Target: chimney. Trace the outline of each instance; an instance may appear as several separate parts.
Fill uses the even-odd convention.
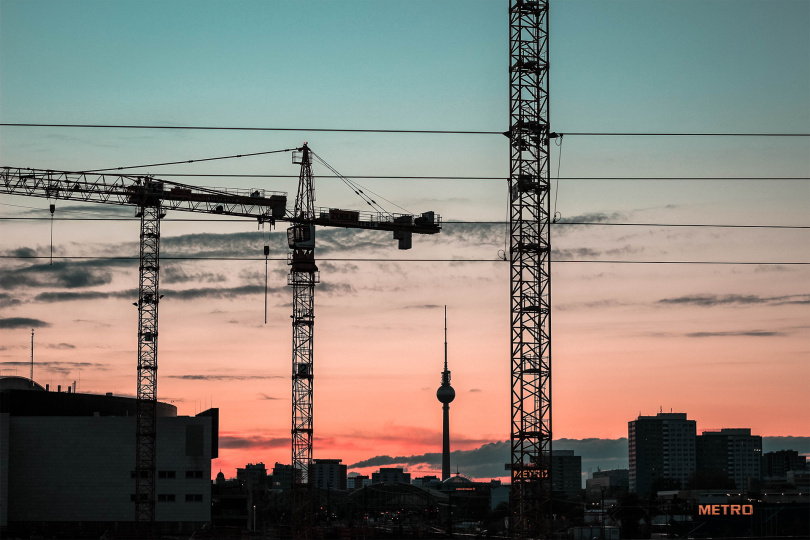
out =
[[[58,385],[57,390],[57,392],[61,392],[61,385]]]

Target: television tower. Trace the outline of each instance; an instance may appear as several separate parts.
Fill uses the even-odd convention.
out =
[[[437,398],[443,405],[443,436],[442,459],[442,481],[446,480],[451,477],[450,466],[449,422],[449,404],[455,399],[455,392],[450,383],[450,374],[447,363],[447,326],[446,305],[445,308],[445,318],[444,365],[444,370],[442,373],[442,381],[441,385],[437,391]]]

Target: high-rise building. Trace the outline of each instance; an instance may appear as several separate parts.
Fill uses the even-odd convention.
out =
[[[644,497],[650,497],[655,481],[668,479],[683,487],[688,477],[696,470],[696,421],[687,419],[686,413],[659,413],[655,416],[640,416],[635,420],[629,422],[628,432],[629,438],[629,463],[630,467],[629,478],[630,490]]]
[[[580,497],[582,489],[582,479],[581,456],[575,456],[573,450],[552,450],[552,487],[553,491],[557,491],[564,492],[569,499],[576,499]]]
[[[703,471],[724,471],[738,490],[744,490],[748,488],[749,480],[759,480],[761,475],[762,447],[762,436],[751,435],[751,429],[738,429],[723,429],[719,431],[705,431],[696,438],[696,469]]]
[[[347,490],[347,466],[341,463],[341,459],[314,459],[311,468],[310,482],[313,487],[328,490]]]

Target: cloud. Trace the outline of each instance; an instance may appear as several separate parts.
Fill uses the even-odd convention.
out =
[[[627,438],[615,439],[560,439],[553,442],[553,450],[574,450],[575,454],[582,458],[583,471],[599,468],[606,469],[627,468],[629,464],[628,443]],[[474,478],[495,478],[507,475],[505,464],[509,462],[511,449],[508,441],[501,442],[489,442],[471,450],[460,450],[451,452],[451,463],[453,468],[458,467],[462,474]],[[396,456],[380,455],[351,464],[350,468],[361,468],[397,465],[405,467],[424,465],[439,468],[441,461],[441,453],[436,452],[410,456]]]
[[[770,331],[752,330],[750,331],[733,331],[711,332],[697,332],[684,334],[686,337],[693,338],[718,337],[736,337],[740,336],[753,337],[779,337],[787,335],[785,332]]]
[[[279,375],[236,375],[214,374],[187,374],[185,375],[166,375],[165,378],[175,379],[201,381],[231,381],[254,380],[275,379],[286,378]]]
[[[50,327],[51,324],[38,319],[19,317],[13,317],[11,318],[0,318],[0,329],[36,328],[46,327]]]
[[[257,450],[266,449],[285,448],[290,445],[290,440],[288,437],[276,438],[260,436],[241,436],[227,433],[225,434],[220,434],[218,441],[220,448],[231,449],[246,449]]]
[[[115,291],[108,292],[96,291],[72,292],[47,292],[41,293],[35,296],[34,300],[38,302],[44,302],[49,303],[69,301],[92,300],[115,298],[128,298],[134,301],[138,299],[138,291],[134,289],[129,290]]]
[[[59,343],[57,344],[51,344],[45,345],[45,348],[49,349],[66,350],[75,349],[76,347],[77,346],[71,344],[65,343]]]
[[[100,370],[103,371],[109,369],[107,364],[84,362],[35,361],[35,368],[37,372],[42,371],[59,375],[66,376],[74,371],[88,369]],[[0,366],[11,367],[30,367],[30,362],[16,361],[8,361],[6,362],[0,362]]]
[[[183,300],[194,300],[202,298],[233,299],[240,296],[264,294],[264,286],[254,285],[244,285],[235,287],[208,287],[176,290],[168,289],[163,289],[162,292],[168,299]],[[286,286],[282,287],[268,287],[269,294],[278,295],[287,290]]]
[[[0,293],[0,308],[9,307],[19,305],[22,303],[20,300],[7,293]]]
[[[478,388],[473,388],[468,391],[471,393],[480,393],[484,391]]]
[[[704,307],[743,305],[753,305],[764,304],[775,305],[798,304],[810,304],[810,294],[806,294],[771,297],[763,297],[756,295],[747,295],[731,294],[725,295],[703,294],[661,299],[657,301],[658,304],[673,305],[680,305]]]
[[[266,394],[262,393],[259,394],[259,399],[264,400],[269,400],[273,401],[278,400],[286,400],[285,398],[281,398],[270,396]]]
[[[71,289],[92,287],[109,284],[112,280],[112,273],[98,268],[92,268],[75,264],[70,262],[64,262],[56,261],[53,265],[39,264],[13,269],[5,269],[0,278],[0,289],[28,288],[32,287],[39,288],[50,287]]]
[[[211,272],[197,272],[189,273],[181,266],[174,264],[169,264],[161,267],[161,282],[166,284],[173,283],[199,282],[214,283],[224,282],[228,279],[224,274],[220,274]]]

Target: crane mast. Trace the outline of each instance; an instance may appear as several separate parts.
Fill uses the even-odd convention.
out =
[[[305,143],[298,154],[294,154],[294,162],[301,164],[298,189],[293,217],[302,221],[288,228],[288,244],[291,251],[288,258],[290,269],[287,282],[293,288],[292,341],[292,456],[293,478],[297,489],[309,484],[309,468],[312,458],[313,406],[314,285],[319,282],[319,274],[314,255],[315,241],[315,227],[312,223],[315,217],[314,194],[310,151]]]
[[[506,134],[510,139],[510,172],[509,181],[510,237],[511,387],[511,459],[508,467],[511,471],[511,535],[518,538],[541,537],[551,538],[552,530],[551,497],[552,492],[551,465],[552,434],[551,411],[551,271],[549,139],[557,136],[549,131],[548,70],[548,20],[549,8],[547,0],[510,0],[510,130]]]

